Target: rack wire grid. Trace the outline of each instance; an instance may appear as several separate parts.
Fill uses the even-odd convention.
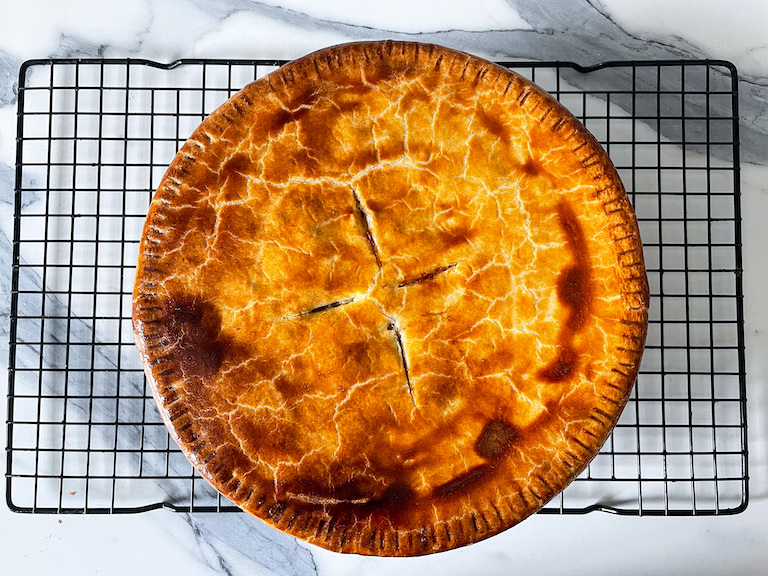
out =
[[[179,511],[225,511],[237,509],[199,477],[166,432],[150,394],[132,338],[131,294],[141,228],[153,193],[175,153],[199,122],[243,85],[281,65],[280,61],[181,60],[165,66],[148,60],[33,60],[22,65],[19,84],[17,160],[11,306],[6,479],[7,501],[13,511],[35,513],[127,513],[164,507]],[[543,509],[543,513],[583,513],[596,510],[633,515],[704,515],[737,513],[746,507],[748,498],[739,190],[737,75],[734,66],[724,61],[611,62],[588,68],[569,63],[502,63],[546,88],[579,118],[604,146],[618,168],[637,213],[652,294],[648,343],[636,386],[615,431],[586,471]]]

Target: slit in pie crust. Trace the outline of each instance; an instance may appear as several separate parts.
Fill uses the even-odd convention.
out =
[[[234,503],[274,527],[331,550],[376,555],[418,555],[457,547],[491,536],[531,515],[561,490],[593,459],[617,421],[637,374],[647,328],[648,290],[636,220],[616,171],[595,139],[547,93],[513,72],[472,56],[439,46],[391,41],[349,44],[322,50],[289,64],[244,88],[205,120],[184,145],[164,177],[149,211],[140,248],[133,306],[135,336],[155,399],[170,433],[203,477]]]

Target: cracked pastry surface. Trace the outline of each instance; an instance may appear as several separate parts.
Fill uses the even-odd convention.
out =
[[[621,413],[637,373],[647,327],[648,288],[635,218],[615,170],[599,145],[567,111],[541,89],[506,69],[459,52],[432,45],[374,41],[329,48],[302,58],[247,86],[207,118],[184,145],[167,172],[152,202],[141,243],[132,310],[136,339],[155,398],[171,434],[202,475],[232,502],[277,528],[331,550],[378,555],[416,555],[458,547],[488,537],[524,519],[565,487],[597,453]]]

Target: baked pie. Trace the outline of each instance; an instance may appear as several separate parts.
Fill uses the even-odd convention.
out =
[[[620,415],[637,373],[646,334],[649,295],[636,219],[614,167],[595,139],[547,93],[514,72],[464,53],[433,45],[390,41],[351,44],[325,49],[288,64],[249,85],[209,116],[185,143],[165,175],[151,205],[141,241],[133,304],[135,335],[153,393],[171,435],[204,478],[232,502],[276,528],[331,550],[373,555],[418,555],[462,546],[498,533],[535,512],[567,485],[597,453]]]

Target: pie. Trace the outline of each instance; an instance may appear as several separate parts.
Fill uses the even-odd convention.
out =
[[[203,477],[232,502],[278,529],[330,550],[370,555],[411,556],[459,547],[496,534],[537,511],[585,468],[609,435],[625,404],[638,370],[646,333],[649,294],[636,220],[616,171],[596,140],[546,92],[513,72],[470,55],[434,45],[390,41],[351,44],[325,49],[293,62],[247,86],[204,120],[173,160],[151,204],[141,241],[133,304],[135,337],[156,402],[173,438]]]

